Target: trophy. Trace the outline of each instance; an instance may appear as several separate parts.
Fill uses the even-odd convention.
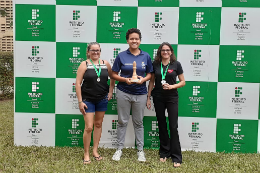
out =
[[[139,81],[139,80],[136,73],[136,63],[134,60],[133,65],[133,74],[131,80],[132,83],[135,83]]]

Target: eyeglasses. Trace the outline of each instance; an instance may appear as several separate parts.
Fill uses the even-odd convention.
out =
[[[100,50],[88,50],[91,51],[92,53],[96,53],[94,52],[99,53],[100,53]]]
[[[161,52],[170,52],[172,50],[168,49],[162,49]]]

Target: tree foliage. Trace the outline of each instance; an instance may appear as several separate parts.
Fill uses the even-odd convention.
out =
[[[7,14],[5,9],[0,9],[0,17],[5,17]]]
[[[0,52],[0,100],[7,99],[12,99],[14,94],[14,78],[13,57],[13,53],[11,52]]]

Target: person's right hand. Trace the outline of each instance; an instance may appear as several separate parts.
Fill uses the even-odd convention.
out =
[[[83,102],[81,102],[80,104],[79,102],[79,107],[80,111],[84,116],[86,113],[84,108],[88,109],[87,105]]]
[[[131,79],[132,78],[125,78],[125,82],[129,85],[131,85],[132,84]]]
[[[146,102],[147,109],[151,110],[151,102],[149,98],[147,98],[147,104]]]

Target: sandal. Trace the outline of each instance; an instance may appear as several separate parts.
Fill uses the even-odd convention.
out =
[[[103,159],[101,155],[100,155],[96,157],[94,156],[93,156],[96,161],[99,161]]]
[[[173,164],[174,168],[177,168],[181,166],[181,163],[175,162],[174,161],[174,166]]]
[[[90,164],[91,162],[91,160],[84,160],[83,158],[83,164],[85,165],[86,164]]]

